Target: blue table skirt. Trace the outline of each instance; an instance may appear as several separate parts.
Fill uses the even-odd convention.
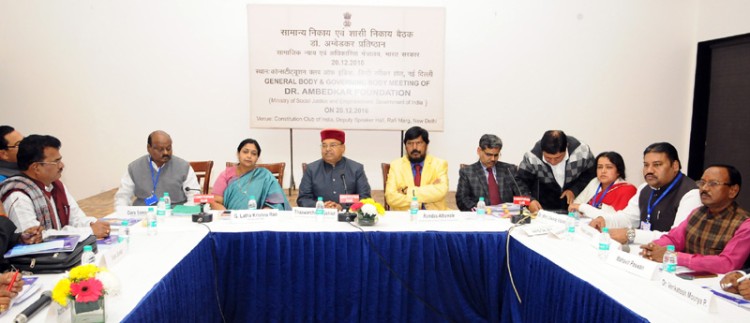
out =
[[[556,265],[546,258],[538,254],[515,240],[511,240],[510,252],[511,266],[515,282],[524,303],[519,304],[510,283],[506,284],[503,299],[503,321],[510,322],[647,322],[647,320],[611,298],[600,290]],[[623,285],[624,290],[630,287]]]
[[[403,232],[294,232],[244,232],[240,233],[211,233],[150,291],[133,311],[123,320],[133,322],[155,321],[164,322],[222,322],[214,295],[212,253],[212,243],[218,260],[218,293],[227,322],[365,322],[412,322],[431,321],[480,322],[598,322],[629,322],[645,320],[584,281],[569,273],[514,240],[510,248],[514,277],[524,302],[519,304],[511,287],[505,265],[505,249],[506,233]]]

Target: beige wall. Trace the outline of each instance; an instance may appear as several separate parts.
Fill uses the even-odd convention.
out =
[[[263,146],[262,162],[289,161],[289,130],[249,129],[248,59],[245,5],[251,1],[145,1],[0,1],[0,106],[3,124],[12,124],[25,134],[48,133],[61,138],[66,168],[63,179],[79,199],[117,186],[128,162],[145,153],[146,134],[160,128],[172,134],[176,154],[188,160],[215,159],[215,175],[223,168],[224,161],[233,159],[236,146],[244,137],[255,137]],[[426,1],[388,2],[392,4],[446,6],[445,132],[431,134],[430,152],[449,161],[451,189],[456,189],[459,163],[474,162],[477,139],[484,133],[497,133],[505,142],[502,159],[517,164],[545,129],[560,128],[590,144],[594,151],[615,150],[624,155],[632,182],[640,183],[641,151],[654,141],[672,141],[687,160],[696,41],[750,32],[750,24],[739,16],[749,8],[743,1],[522,1]],[[372,187],[382,188],[379,163],[399,157],[399,132],[348,131],[347,156],[365,164]],[[301,174],[299,163],[319,158],[317,130],[295,130],[295,173],[298,184]],[[369,5],[377,2],[362,0],[349,2]]]

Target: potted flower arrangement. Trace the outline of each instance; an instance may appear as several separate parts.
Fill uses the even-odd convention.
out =
[[[119,281],[110,273],[103,268],[98,267],[92,263],[75,267],[70,270],[67,277],[62,278],[55,286],[52,291],[52,299],[61,306],[70,310],[71,322],[105,322],[105,310],[104,295],[110,293],[115,294],[119,287]]]
[[[376,224],[378,220],[378,216],[382,216],[385,214],[385,210],[383,206],[371,198],[367,198],[361,200],[350,207],[350,211],[357,213],[357,219],[360,226],[371,226]]]

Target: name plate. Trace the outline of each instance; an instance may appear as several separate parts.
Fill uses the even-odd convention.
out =
[[[650,280],[654,280],[657,276],[660,263],[648,260],[640,256],[616,250],[610,250],[611,255],[607,258],[607,263],[615,267],[619,268],[635,275]]]
[[[359,195],[357,194],[340,194],[339,197],[339,203],[342,204],[353,204],[359,202]]]
[[[715,298],[712,292],[708,289],[704,289],[699,285],[687,280],[682,279],[672,274],[662,273],[660,280],[660,286],[669,293],[697,307],[706,312],[712,313],[716,312]]]
[[[271,219],[278,219],[278,210],[272,209],[267,209],[263,210],[232,210],[230,214],[232,221],[239,222],[245,222],[250,221],[254,222],[261,221],[265,221]]]
[[[556,213],[543,210],[540,210],[537,214],[537,218],[545,219],[554,222],[561,224],[565,226],[567,225],[567,221],[569,218],[568,216]]]
[[[455,221],[459,219],[460,215],[460,211],[442,211],[426,210],[418,212],[416,220],[429,222],[434,221]]]
[[[146,217],[148,210],[149,206],[118,206],[116,209],[116,214],[121,217]]]
[[[580,232],[581,232],[586,236],[591,239],[595,239],[599,236],[600,232],[594,228],[588,225],[580,225],[578,228]]]
[[[103,254],[102,266],[106,267],[110,267],[119,262],[125,256],[127,249],[127,244],[123,242],[121,243],[117,243],[110,246]]]
[[[521,226],[522,230],[529,236],[542,235],[550,233],[557,235],[561,235],[565,233],[566,227],[557,223],[551,222],[544,220],[540,221],[538,220],[529,224]]]
[[[298,207],[293,208],[293,213],[295,217],[314,217],[316,209],[314,208]],[[338,210],[331,208],[325,208],[324,211],[324,217],[328,218],[331,217],[338,217]]]

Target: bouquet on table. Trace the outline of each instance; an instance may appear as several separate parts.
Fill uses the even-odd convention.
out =
[[[358,223],[362,226],[371,226],[378,222],[378,216],[382,216],[385,214],[385,210],[383,206],[371,198],[367,198],[361,200],[350,207],[350,212],[357,212],[357,217]]]
[[[62,307],[71,311],[71,322],[104,322],[105,318],[105,309],[104,296],[107,294],[115,294],[119,293],[119,282],[116,277],[104,268],[100,268],[93,264],[88,264],[75,267],[70,270],[67,277],[62,278],[55,286],[52,291],[52,299]]]

